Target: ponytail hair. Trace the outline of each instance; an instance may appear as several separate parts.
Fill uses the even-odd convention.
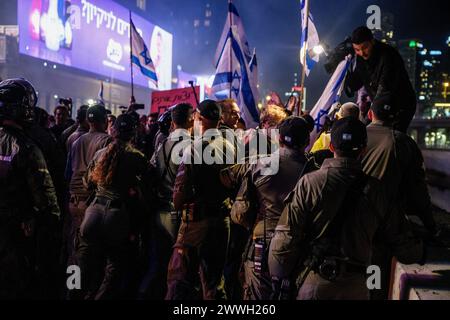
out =
[[[107,148],[94,168],[89,177],[91,181],[97,185],[111,185],[113,182],[116,174],[116,170],[118,162],[121,157],[126,151],[127,147],[127,143],[119,139],[115,139]]]

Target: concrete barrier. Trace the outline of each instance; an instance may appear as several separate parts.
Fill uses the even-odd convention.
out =
[[[422,266],[417,264],[409,265],[405,265],[400,263],[394,259],[392,264],[391,281],[389,296],[389,300],[450,300],[450,248],[440,248],[428,247],[427,263]]]

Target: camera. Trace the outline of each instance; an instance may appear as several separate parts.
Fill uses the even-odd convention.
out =
[[[64,106],[67,107],[69,114],[70,117],[72,117],[72,98],[60,98],[59,100],[59,104]]]
[[[171,113],[171,109],[167,109],[158,119],[157,121],[159,129],[163,134],[168,135],[169,133],[172,121]]]
[[[338,65],[345,57],[349,55],[349,54],[353,56],[354,55],[354,51],[352,43],[350,37],[346,37],[344,41],[339,44],[327,57],[327,62],[324,66],[327,73],[331,74],[334,72]]]
[[[70,108],[72,105],[72,99],[70,98],[60,98],[59,100],[59,104],[63,105]]]
[[[138,110],[142,110],[145,109],[145,105],[143,104],[132,103],[129,107],[129,110],[134,110],[134,111]]]

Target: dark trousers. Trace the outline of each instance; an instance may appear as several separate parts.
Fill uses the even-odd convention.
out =
[[[129,214],[123,206],[119,207],[112,207],[108,204],[98,204],[95,200],[87,209],[82,223],[80,229],[80,241],[77,248],[77,258],[81,271],[81,298],[86,299],[104,299],[123,298],[127,289],[127,280],[126,275],[128,267],[130,243],[129,244],[130,224]]]
[[[298,293],[297,300],[369,300],[369,291],[366,284],[366,279],[364,274],[352,273],[345,273],[338,276],[335,281],[331,282],[322,278],[320,275],[312,271],[308,275]]]
[[[30,294],[33,269],[27,254],[27,241],[18,223],[0,223],[0,300],[11,299],[28,299],[33,297]]]
[[[245,276],[245,281],[243,291],[243,296],[244,300],[271,300],[272,291],[271,278],[268,269],[267,263],[264,263],[263,269],[258,273],[254,268],[254,262],[250,260],[246,260],[244,264]]]
[[[167,281],[168,289],[166,300],[190,300],[198,298],[198,293],[196,289],[198,286],[198,279],[200,280],[202,296],[204,300],[221,300],[226,299],[223,275],[229,237],[229,218],[206,218],[197,222],[182,222],[176,243],[169,264]]]
[[[167,290],[167,272],[168,266],[177,237],[180,224],[180,218],[177,214],[166,211],[159,211],[155,214],[152,226],[152,231],[149,243],[149,251],[147,255],[147,269],[140,284],[139,295],[141,299],[161,300],[165,297]]]
[[[231,300],[242,300],[243,294],[242,286],[243,280],[243,254],[249,238],[249,232],[243,227],[237,224],[231,223],[230,228],[230,240],[227,258],[224,271],[225,281],[225,286],[227,298]]]
[[[63,239],[67,252],[67,265],[77,265],[76,256],[76,249],[75,247],[78,240],[78,235],[80,227],[84,217],[85,212],[87,208],[85,198],[81,199],[73,195],[70,200],[69,207],[69,215],[64,219],[63,234]]]

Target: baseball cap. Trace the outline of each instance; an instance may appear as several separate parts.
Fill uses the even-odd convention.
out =
[[[396,117],[399,111],[397,107],[393,105],[391,100],[391,95],[387,93],[386,94],[376,97],[374,101],[371,106],[372,111],[373,111],[378,119],[383,121],[392,120]]]
[[[280,134],[280,141],[284,144],[290,147],[299,146],[304,146],[309,139],[309,134],[310,134],[308,122],[304,119],[300,117],[292,116],[285,119],[280,123],[278,127]]]
[[[219,104],[215,101],[211,100],[205,100],[199,104],[198,109],[200,113],[200,115],[207,119],[212,121],[216,121],[220,120],[221,116],[221,108]]]
[[[128,133],[133,131],[136,127],[136,123],[134,117],[129,114],[122,114],[117,117],[117,118],[113,126],[116,131],[120,133]]]
[[[105,107],[99,104],[95,104],[95,105],[90,106],[87,111],[87,120],[90,122],[101,122],[106,121],[107,112]]]
[[[331,142],[334,148],[341,151],[355,151],[359,150],[363,148],[367,145],[367,135],[366,126],[360,121],[351,117],[346,117],[335,122],[331,130]]]

